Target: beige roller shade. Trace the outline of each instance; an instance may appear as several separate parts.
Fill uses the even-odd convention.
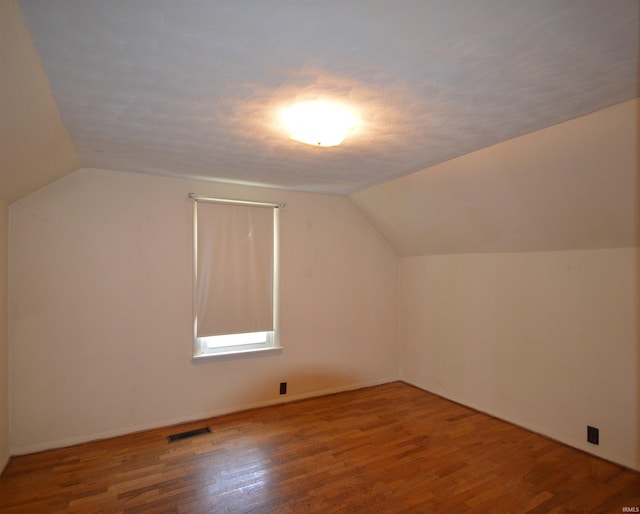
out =
[[[197,337],[273,330],[274,215],[274,208],[270,207],[236,204],[212,203],[197,201],[197,260],[196,293]]]

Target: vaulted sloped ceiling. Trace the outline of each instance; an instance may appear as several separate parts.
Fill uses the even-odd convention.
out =
[[[0,148],[0,200],[10,203],[60,177],[78,169],[81,165],[73,144],[67,132],[51,93],[45,72],[23,20],[17,3],[12,0],[0,2]]]
[[[438,254],[512,252],[609,248],[640,246],[640,175],[639,130],[640,100],[631,100],[582,117],[476,151],[404,177],[371,187],[350,196],[356,205],[376,224],[402,256]]]
[[[638,93],[637,61],[638,7],[637,0],[399,0],[331,0],[316,2],[288,0],[134,0],[20,0],[20,6],[45,68],[54,97],[84,166],[128,171],[201,177],[336,194],[350,193],[635,97]],[[363,124],[338,148],[318,148],[290,141],[278,123],[278,108],[301,99],[325,98],[347,101],[359,111]]]

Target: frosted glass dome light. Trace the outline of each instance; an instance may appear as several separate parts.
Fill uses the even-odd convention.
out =
[[[351,109],[339,104],[325,101],[310,101],[312,102],[298,103],[285,109],[282,113],[282,119],[291,139],[314,146],[328,147],[340,145],[344,140],[348,133],[357,123],[357,118]]]

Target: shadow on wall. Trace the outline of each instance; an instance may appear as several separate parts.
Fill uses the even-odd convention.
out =
[[[377,385],[389,380],[367,380],[355,373],[343,372],[327,367],[315,365],[306,367],[298,365],[293,370],[279,369],[275,366],[267,379],[263,376],[255,381],[249,379],[239,382],[227,399],[230,406],[236,406],[238,409],[230,409],[230,413],[284,403]],[[215,358],[215,362],[234,361],[257,358],[254,353],[231,355],[227,357],[219,356]],[[216,365],[210,360],[205,358],[199,361],[195,361],[195,365]],[[270,354],[259,358],[268,360],[272,359],[276,355]]]
[[[297,369],[295,373],[284,373],[283,376],[277,384],[279,396],[283,402],[293,401],[300,399],[328,394],[335,392],[357,389],[363,387],[356,377],[345,374],[335,373],[326,370],[318,369],[310,369],[303,372]],[[266,387],[273,388],[274,384],[270,382]]]

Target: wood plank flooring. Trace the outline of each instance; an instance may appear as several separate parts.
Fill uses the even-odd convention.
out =
[[[570,512],[621,513],[624,507],[640,507],[640,475],[400,382],[266,408],[11,459],[0,480],[0,513],[333,513],[450,513],[457,512],[552,513]],[[212,433],[172,443],[167,442],[168,435],[209,425]]]

